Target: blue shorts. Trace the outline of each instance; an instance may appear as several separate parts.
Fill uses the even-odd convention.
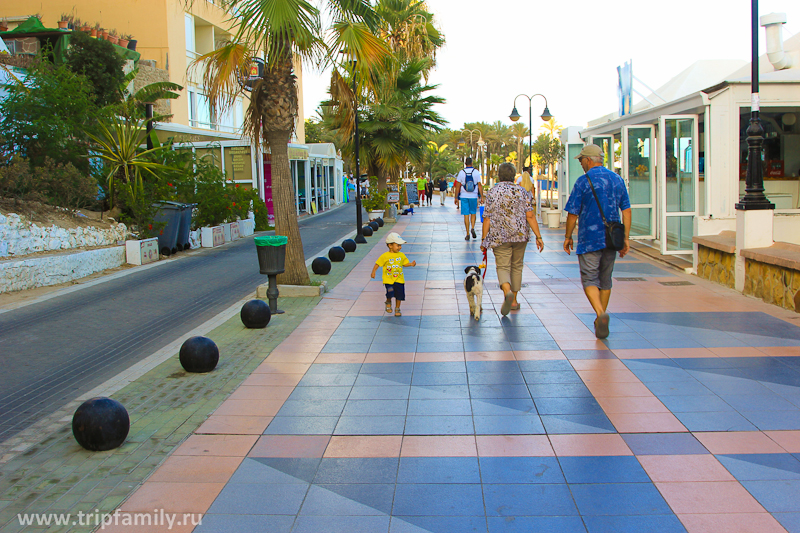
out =
[[[477,215],[478,200],[477,198],[459,198],[461,214],[464,215]]]
[[[384,284],[386,289],[386,297],[387,301],[393,298],[397,301],[405,301],[405,288],[404,283],[394,283],[392,284]]]

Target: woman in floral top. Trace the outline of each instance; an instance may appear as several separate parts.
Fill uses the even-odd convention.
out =
[[[522,187],[514,183],[516,168],[510,163],[502,163],[498,170],[499,182],[487,192],[484,211],[481,250],[492,248],[495,258],[498,280],[505,295],[500,314],[505,316],[512,310],[518,310],[517,294],[521,287],[524,256],[531,228],[536,236],[536,244],[540,253],[544,247],[538,223],[535,217],[534,202],[532,195]]]

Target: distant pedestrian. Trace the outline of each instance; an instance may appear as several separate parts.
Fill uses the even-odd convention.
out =
[[[460,203],[461,213],[464,217],[464,222],[466,230],[466,235],[465,240],[470,241],[470,233],[473,238],[477,238],[475,230],[475,226],[479,201],[482,201],[483,194],[480,171],[472,167],[472,158],[468,156],[465,160],[465,168],[458,172],[454,186],[454,192],[456,208]]]
[[[527,191],[531,193],[533,192],[534,186],[530,173],[531,169],[530,167],[524,167],[522,173],[519,178],[518,185],[522,186]]]
[[[422,174],[418,174],[417,179],[417,186],[419,205],[422,206],[425,200],[426,184],[427,183],[425,178]]]
[[[595,145],[588,145],[583,148],[577,158],[586,173],[577,179],[564,210],[568,212],[564,245],[564,249],[569,255],[573,246],[572,235],[577,222],[579,227],[577,250],[581,279],[584,291],[597,316],[594,322],[596,338],[608,338],[610,317],[607,312],[612,286],[612,274],[617,251],[606,247],[606,235],[603,217],[609,222],[620,222],[620,212],[625,231],[624,246],[619,252],[620,259],[629,252],[629,236],[631,220],[630,200],[624,183],[620,176],[604,167],[603,149]]]
[[[416,261],[409,262],[407,257],[401,252],[402,244],[406,243],[397,232],[390,232],[385,239],[389,251],[382,254],[376,261],[370,277],[374,279],[378,268],[382,266],[382,281],[386,290],[385,312],[392,313],[392,298],[395,298],[395,316],[401,317],[401,302],[405,300],[405,284],[403,268],[407,266],[416,266]]]
[[[438,183],[439,194],[440,198],[440,205],[444,206],[447,193],[448,184],[445,177],[441,177]]]
[[[498,183],[487,192],[486,205],[484,209],[481,250],[492,249],[495,257],[497,275],[500,286],[504,293],[504,301],[501,308],[501,314],[505,316],[512,310],[516,310],[520,308],[517,298],[521,285],[525,251],[532,229],[536,237],[536,245],[540,253],[543,249],[544,245],[534,210],[534,200],[530,193],[513,181],[516,171],[512,163],[502,163],[498,169]]]
[[[428,206],[432,206],[432,200],[434,189],[434,185],[431,177],[428,177],[426,184],[426,194]]]

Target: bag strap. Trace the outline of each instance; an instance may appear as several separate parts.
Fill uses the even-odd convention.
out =
[[[604,215],[604,213],[598,197],[594,188],[591,180],[587,172],[586,176],[599,209],[604,225],[608,226],[608,223]]]

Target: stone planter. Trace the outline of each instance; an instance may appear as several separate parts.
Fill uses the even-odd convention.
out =
[[[159,260],[159,255],[158,238],[155,237],[141,240],[129,240],[125,242],[126,252],[126,260],[128,264],[138,265],[142,265],[154,262]]]
[[[380,218],[384,215],[384,211],[382,210],[375,210],[373,211],[369,211],[368,214],[368,219],[371,221]]]
[[[255,219],[247,219],[238,221],[240,234],[242,237],[249,236],[254,234],[255,224]]]
[[[222,226],[215,226],[213,227],[207,227],[201,228],[201,246],[207,248],[219,246],[225,243],[223,228]]]
[[[552,229],[556,229],[560,227],[561,210],[549,210],[546,215],[547,219],[547,224],[548,228]]]
[[[231,242],[239,239],[241,235],[240,234],[238,220],[237,222],[229,223],[222,224],[222,226],[224,237],[224,242]]]

